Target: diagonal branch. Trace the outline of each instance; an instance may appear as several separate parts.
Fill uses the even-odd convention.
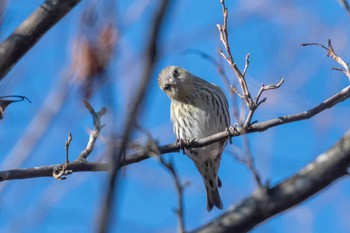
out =
[[[106,113],[107,110],[104,106],[99,112],[95,112],[95,111],[88,101],[85,100],[84,103],[85,107],[87,108],[91,115],[93,119],[94,130],[90,133],[90,135],[88,143],[86,147],[81,153],[78,158],[78,160],[86,160],[89,155],[93,150],[95,143],[100,133],[100,132],[105,125],[106,124],[101,124],[100,118]]]
[[[296,174],[268,190],[268,192],[262,192],[258,190],[239,204],[201,228],[193,231],[193,233],[226,232],[231,232],[240,233],[247,232],[262,222],[283,211],[300,203],[333,183],[341,177],[348,175],[348,168],[350,165],[350,131],[348,131],[340,141],[329,150],[320,155],[311,163],[306,166]]]
[[[81,0],[46,0],[43,4],[16,29],[0,46],[0,79],[1,81],[14,65],[29,49],[33,47],[38,40],[53,26],[75,6]]]
[[[336,94],[329,98],[324,101],[318,105],[305,111],[299,113],[288,115],[283,116],[269,120],[260,123],[256,123],[250,126],[245,130],[241,127],[237,126],[235,127],[231,127],[226,131],[220,132],[205,138],[198,139],[191,141],[188,143],[184,142],[183,147],[190,148],[196,148],[206,146],[215,142],[217,142],[227,138],[227,136],[233,137],[256,132],[261,132],[277,126],[293,122],[309,119],[320,113],[325,110],[330,108],[337,104],[350,98],[350,85]],[[138,162],[151,157],[155,154],[149,153],[148,149],[143,151],[139,151],[130,155],[128,155],[125,161],[125,165],[127,165]],[[159,150],[160,154],[164,154],[174,152],[178,152],[181,148],[178,144],[174,143],[175,144],[170,144],[159,146]]]
[[[339,0],[340,4],[344,7],[348,14],[350,14],[350,5],[348,1],[346,0]]]

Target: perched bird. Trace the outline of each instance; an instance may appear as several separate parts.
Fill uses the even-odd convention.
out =
[[[168,66],[159,73],[158,83],[160,87],[171,100],[171,104],[170,108],[171,114],[171,120],[173,124],[173,129],[176,134],[178,140],[187,140],[198,139],[206,137],[225,130],[230,126],[230,119],[227,99],[221,89],[215,85],[195,76],[181,67],[173,66]],[[207,208],[210,212],[214,206],[222,210],[223,206],[217,187],[221,187],[221,182],[218,176],[218,171],[222,154],[227,142],[228,141],[224,140],[199,148],[185,149],[185,152],[194,163],[202,177],[206,188],[207,196]]]

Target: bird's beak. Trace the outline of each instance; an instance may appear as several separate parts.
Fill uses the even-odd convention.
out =
[[[169,77],[168,80],[167,84],[172,85],[176,85],[176,80],[173,79],[175,78]]]
[[[176,85],[176,80],[175,80],[171,77],[167,77],[166,80],[163,85],[163,90],[170,90],[172,86]]]

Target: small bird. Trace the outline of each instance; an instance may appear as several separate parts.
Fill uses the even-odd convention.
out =
[[[230,118],[228,104],[227,100],[222,90],[217,86],[195,76],[181,67],[174,66],[170,66],[163,69],[159,75],[158,82],[160,87],[171,100],[170,112],[174,130],[178,141],[198,139],[206,137],[225,130],[230,126]],[[185,153],[194,163],[202,177],[206,188],[207,196],[207,210],[211,211],[215,205],[218,209],[223,209],[223,205],[217,188],[221,186],[221,182],[218,176],[219,167],[222,154],[227,142],[223,140],[200,148],[184,149]]]

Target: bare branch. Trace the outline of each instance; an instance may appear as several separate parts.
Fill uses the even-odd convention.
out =
[[[247,159],[243,160],[246,165],[253,175],[253,177],[258,187],[262,190],[269,188],[267,187],[266,187],[262,184],[261,177],[255,165],[253,154],[252,154],[249,146],[249,142],[247,137],[246,136],[243,138],[244,146],[244,152],[246,158]]]
[[[234,92],[238,94],[246,103],[246,104],[250,110],[251,107],[253,102],[251,98],[247,84],[244,76],[237,66],[233,58],[230,47],[229,42],[227,28],[227,23],[228,11],[225,5],[225,1],[221,0],[220,2],[221,2],[224,18],[224,23],[223,25],[217,24],[217,27],[219,31],[220,35],[220,39],[224,46],[226,52],[226,56],[225,54],[221,49],[220,51],[220,55],[225,59],[232,69],[236,75],[241,87],[242,93],[239,93],[237,89],[235,87],[231,88]],[[249,55],[247,55],[246,60],[246,65],[244,69],[244,73],[245,73],[249,65]]]
[[[129,116],[126,121],[124,130],[122,134],[122,140],[120,148],[116,151],[112,151],[111,155],[113,168],[109,177],[109,184],[105,199],[101,206],[102,213],[101,214],[99,223],[98,232],[103,233],[107,231],[111,217],[111,214],[115,197],[117,177],[119,169],[125,159],[125,152],[128,141],[135,123],[135,119],[144,100],[144,97],[148,88],[154,69],[156,59],[158,55],[158,45],[161,25],[168,9],[169,1],[167,0],[163,0],[156,11],[154,20],[150,29],[150,37],[146,46],[145,55],[145,69],[140,83],[135,92],[136,94],[130,108]]]
[[[33,47],[38,40],[53,26],[75,6],[81,0],[46,0],[40,7],[15,30],[0,46],[0,79],[1,81],[14,65],[29,49]]]
[[[225,5],[225,1],[221,0],[220,2],[222,6],[224,19],[224,24],[222,25],[218,24],[217,26],[220,34],[220,39],[224,46],[226,51],[227,56],[221,49],[220,52],[221,56],[225,59],[230,66],[234,72],[240,84],[241,89],[241,93],[231,84],[231,90],[235,93],[242,99],[243,99],[247,106],[249,110],[250,110],[246,119],[243,125],[243,129],[247,129],[251,123],[251,120],[253,116],[255,111],[261,103],[263,103],[266,99],[260,102],[258,101],[253,101],[245,77],[247,71],[249,67],[249,59],[250,53],[247,54],[245,60],[245,66],[243,72],[241,72],[234,61],[230,48],[227,29],[227,23],[228,11]],[[260,90],[258,94],[256,99],[259,100],[260,96],[264,91],[278,88],[283,84],[283,79],[276,85],[268,85],[265,89],[264,85]]]
[[[327,109],[332,107],[338,103],[342,102],[350,97],[350,85],[335,95],[324,101],[320,104],[310,109],[300,113],[284,116],[251,125],[245,132],[240,126],[229,127],[229,129],[215,134],[208,137],[191,141],[187,144],[182,145],[182,147],[191,148],[196,148],[205,146],[222,140],[223,139],[227,139],[227,136],[233,137],[250,133],[261,132],[273,127],[280,125],[303,120],[308,119]],[[63,166],[64,164],[56,165],[46,166],[38,168],[18,169],[4,171],[0,171],[0,181],[16,179],[22,179],[42,177],[52,176],[53,168]],[[178,152],[182,149],[179,144],[174,143],[161,146],[158,147],[157,153],[155,151],[151,152],[147,149],[136,152],[127,156],[124,162],[121,166],[125,166],[142,161],[154,156],[155,154],[164,154],[174,152]],[[89,163],[85,161],[75,161],[69,164],[68,168],[74,172],[79,171],[107,171],[110,169],[111,163]]]
[[[10,95],[8,96],[0,96],[0,120],[4,119],[3,118],[4,113],[5,109],[6,108],[11,104],[17,102],[27,100],[30,104],[31,102],[28,98],[24,96],[14,95]]]
[[[189,183],[182,184],[172,161],[168,162],[167,162],[161,157],[159,157],[161,164],[168,170],[172,177],[174,181],[176,188],[178,196],[178,207],[175,211],[178,217],[179,225],[179,233],[186,233],[185,228],[184,211],[184,207],[183,194],[184,190],[188,185]]]
[[[262,84],[258,93],[254,101],[253,102],[253,107],[250,109],[245,121],[245,122],[243,125],[243,129],[247,129],[250,126],[252,118],[256,110],[259,106],[261,104],[266,101],[266,98],[260,101],[260,98],[263,92],[270,90],[276,89],[280,87],[283,84],[284,80],[283,78],[282,78],[279,83],[275,84],[277,85],[271,84],[266,86],[263,84]]]
[[[333,96],[324,101],[320,104],[312,108],[302,112],[290,115],[286,115],[259,123],[256,123],[249,126],[247,130],[245,130],[241,127],[237,125],[229,128],[229,129],[204,138],[198,139],[191,141],[187,145],[185,141],[181,146],[177,143],[159,146],[159,150],[160,154],[164,154],[174,152],[179,152],[183,147],[190,148],[196,148],[206,146],[215,142],[221,141],[223,139],[227,139],[227,136],[233,137],[250,133],[261,132],[273,127],[293,122],[309,119],[323,111],[349,98],[350,96],[350,85]],[[139,162],[152,156],[148,151],[139,151],[128,156],[125,161],[124,165],[128,165],[134,163]]]
[[[66,163],[69,163],[69,147],[72,140],[72,135],[70,131],[68,134],[68,138],[65,144],[66,156]]]
[[[107,111],[107,110],[104,106],[99,112],[95,112],[95,111],[88,101],[85,100],[84,103],[85,107],[87,108],[91,115],[93,119],[94,130],[90,133],[90,137],[88,143],[86,147],[81,153],[78,158],[78,160],[83,160],[87,159],[87,158],[93,150],[95,143],[99,135],[101,130],[105,125],[103,123],[102,125],[100,119]]]
[[[245,62],[246,60],[245,65],[242,75],[244,78],[245,76],[250,63],[249,60],[250,55],[249,53],[246,55]]]
[[[65,164],[60,168],[55,167],[52,174],[55,179],[60,180],[64,180],[68,177],[66,176],[72,174],[72,170],[68,170],[67,167],[69,163],[69,147],[72,140],[72,135],[69,131],[68,135],[68,139],[67,139],[65,144],[66,156]]]
[[[348,1],[346,0],[339,0],[340,4],[344,7],[346,11],[350,14],[350,6]]]
[[[268,190],[268,192],[263,192],[259,189],[249,197],[244,200],[240,203],[206,225],[198,229],[193,231],[193,233],[226,232],[232,232],[239,233],[247,232],[267,219],[287,209],[300,203],[330,185],[338,179],[348,174],[348,168],[350,165],[350,130],[338,143],[329,150],[320,155],[311,163],[306,166],[296,174]]]
[[[343,69],[339,68],[330,68],[333,70],[342,71],[348,78],[350,82],[350,69],[348,65],[341,57],[336,54],[331,43],[331,41],[329,38],[328,43],[328,47],[318,43],[305,43],[300,45],[303,46],[307,46],[314,45],[319,46],[326,50],[327,52],[327,56],[331,57],[334,60],[340,65],[344,68]]]
[[[45,166],[31,168],[13,169],[12,170],[0,171],[0,182],[9,180],[24,179],[43,177],[52,177],[55,171],[61,170],[65,164],[59,164],[55,165]],[[109,171],[111,167],[110,163],[91,162],[85,161],[76,160],[76,161],[69,163],[66,168],[74,172],[100,171]]]

